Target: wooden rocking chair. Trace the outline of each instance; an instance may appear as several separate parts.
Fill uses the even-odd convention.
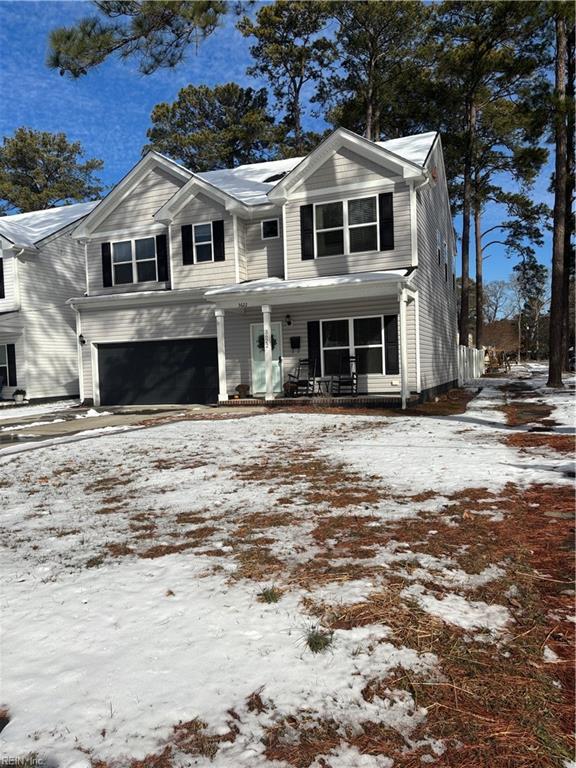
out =
[[[314,396],[316,383],[315,381],[316,367],[316,361],[311,359],[300,359],[295,374],[289,374],[286,384],[287,394],[292,397],[305,396]]]
[[[340,373],[333,375],[331,383],[331,392],[333,396],[357,396],[358,380],[356,369],[356,360],[355,356],[344,355],[341,359],[341,369]]]

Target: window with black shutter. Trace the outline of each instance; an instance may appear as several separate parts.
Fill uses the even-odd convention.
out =
[[[16,359],[15,348],[15,344],[0,344],[0,391],[3,386],[17,387]]]
[[[5,297],[4,273],[3,264],[3,259],[0,253],[0,299],[4,299]]]
[[[208,263],[225,260],[225,236],[223,219],[191,225],[185,225],[181,227],[182,240],[183,264],[193,264]]]
[[[104,287],[152,282],[166,282],[169,278],[167,239],[165,234],[154,237],[127,239],[110,243],[102,243],[102,274]]]
[[[375,252],[379,250],[390,250],[394,248],[393,193],[385,193],[366,197],[304,205],[300,207],[301,260],[337,256],[352,256],[356,254]]]

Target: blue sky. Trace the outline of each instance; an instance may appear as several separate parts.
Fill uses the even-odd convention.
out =
[[[0,50],[2,54],[0,73],[0,136],[9,136],[20,126],[53,132],[64,131],[69,139],[81,141],[88,156],[104,159],[103,183],[113,185],[138,161],[150,122],[150,113],[156,103],[174,100],[179,90],[189,83],[213,85],[233,81],[245,86],[260,87],[265,84],[246,75],[246,67],[250,64],[249,43],[234,27],[234,18],[228,19],[223,27],[202,44],[198,53],[191,52],[187,60],[174,70],[163,70],[149,76],[140,75],[135,64],[110,60],[78,81],[63,77],[45,65],[49,31],[55,27],[69,25],[81,17],[94,13],[91,4],[74,0],[30,2],[22,0],[0,0]],[[485,263],[485,280],[506,279],[514,264],[495,248]],[[550,163],[534,188],[534,197],[551,205],[552,199],[547,189],[551,167]],[[538,259],[549,266],[552,241],[548,233],[545,244],[538,254]],[[497,223],[493,215],[487,214],[486,227]],[[321,128],[315,120],[313,128]]]

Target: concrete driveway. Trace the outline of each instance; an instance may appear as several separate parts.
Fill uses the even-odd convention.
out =
[[[77,438],[93,437],[117,431],[145,428],[182,420],[199,419],[229,418],[264,412],[265,408],[226,408],[202,405],[110,406],[97,408],[78,405],[65,406],[58,402],[53,410],[47,408],[40,412],[33,406],[27,406],[10,408],[10,413],[4,410],[0,424],[0,453],[16,453],[47,441],[66,441]]]

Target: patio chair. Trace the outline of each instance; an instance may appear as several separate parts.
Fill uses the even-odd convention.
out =
[[[316,361],[312,359],[300,359],[295,374],[289,374],[286,388],[288,393],[293,397],[302,396],[310,396],[314,394],[316,384],[315,380],[316,368]]]
[[[333,396],[357,396],[357,385],[356,360],[355,356],[343,355],[340,360],[340,372],[332,376],[331,387],[331,392]]]

